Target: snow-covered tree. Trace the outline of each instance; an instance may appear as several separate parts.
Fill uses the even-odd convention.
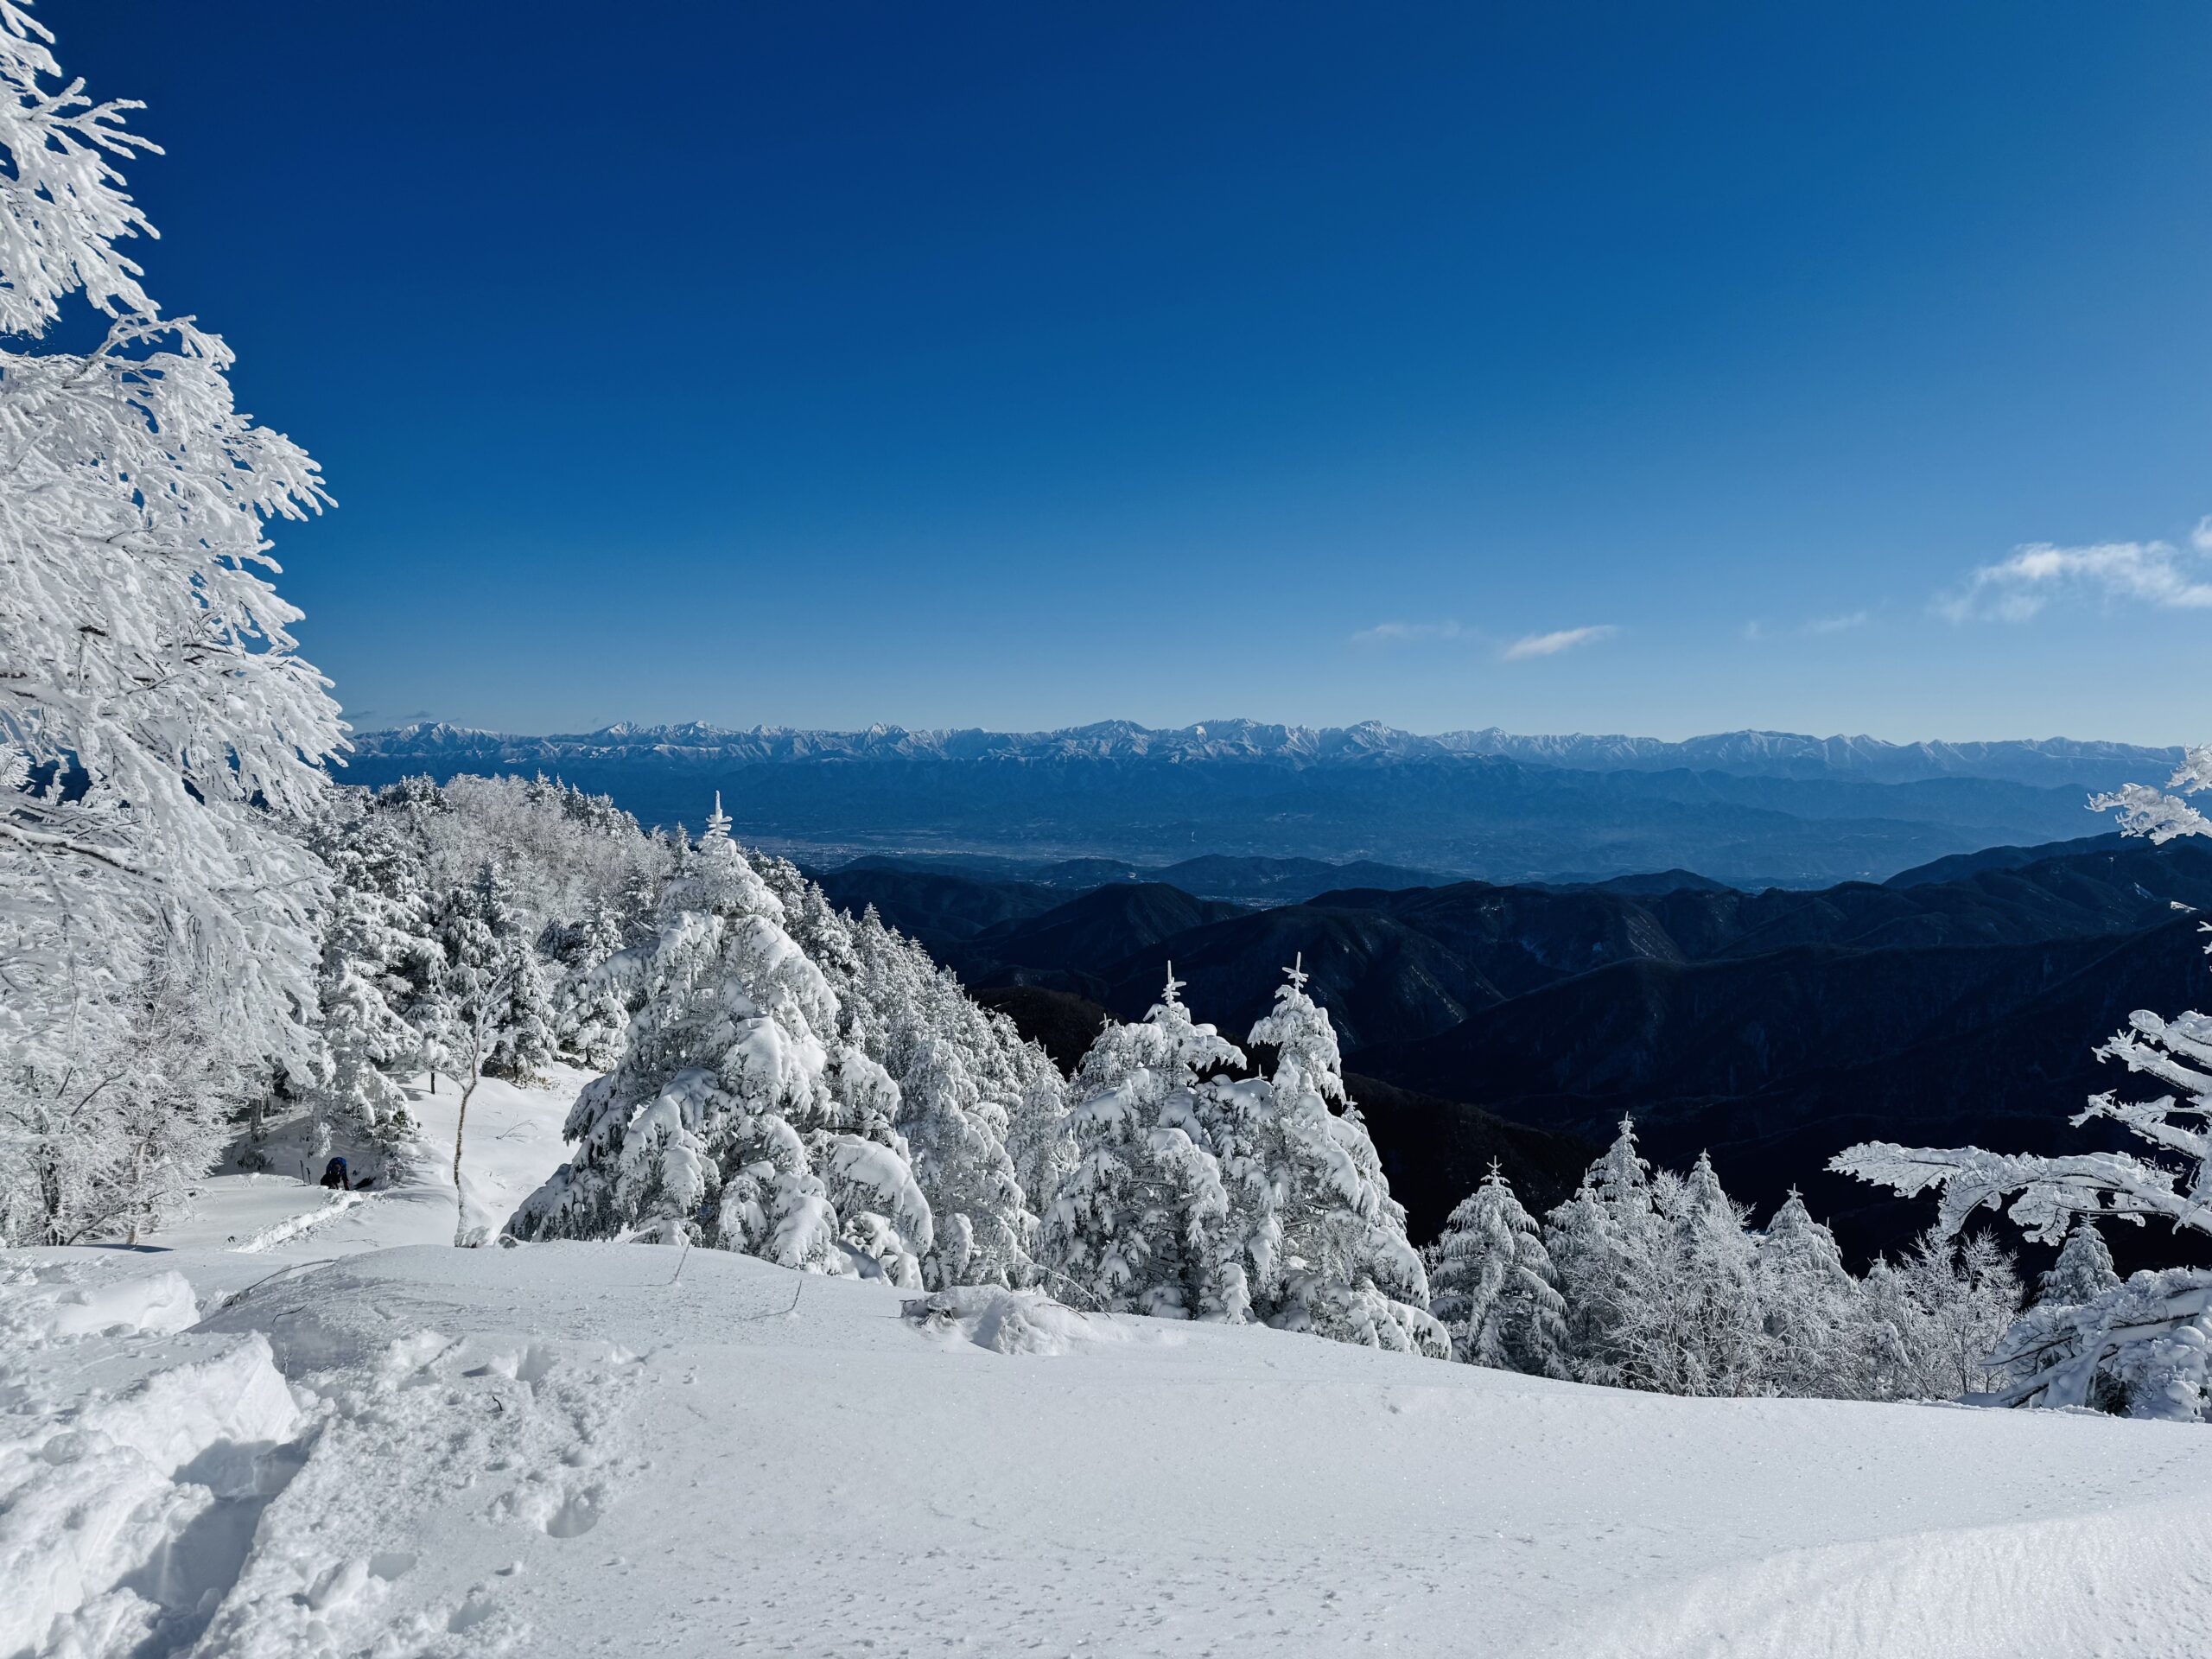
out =
[[[2138,1273],[2078,1306],[2042,1301],[2015,1322],[1997,1345],[1989,1364],[2001,1377],[1993,1395],[2000,1404],[2094,1408],[2155,1420],[2201,1422],[2212,1415],[2212,1276],[2191,1268]]]
[[[1171,1317],[1239,1320],[1249,1315],[1249,1290],[1223,1237],[1229,1207],[1219,1166],[1191,1109],[1194,1089],[1203,1074],[1243,1062],[1242,1053],[1211,1025],[1197,1023],[1181,1001],[1172,969],[1160,998],[1141,1022],[1107,1025],[1079,1064],[1070,1090],[1077,1103],[1069,1116],[1077,1159],[1044,1218],[1042,1249],[1054,1288],[1102,1307]]]
[[[1567,1306],[1568,1345],[1575,1376],[1587,1382],[1618,1382],[1624,1380],[1626,1358],[1618,1335],[1656,1250],[1659,1219],[1653,1200],[1649,1166],[1637,1150],[1632,1119],[1624,1117],[1606,1152],[1590,1166],[1577,1191],[1547,1216],[1544,1237]]]
[[[1565,1303],[1557,1287],[1557,1276],[1535,1219],[1524,1210],[1493,1159],[1487,1178],[1452,1213],[1430,1255],[1430,1312],[1451,1333],[1453,1357],[1465,1363],[1541,1376],[1567,1377]]]
[[[2094,1221],[2085,1216],[2078,1219],[2051,1268],[2040,1276],[2037,1296],[2038,1305],[2075,1308],[2094,1301],[2121,1284],[2110,1252]]]
[[[582,1090],[567,1121],[575,1156],[523,1204],[510,1225],[518,1238],[627,1237],[670,1242],[686,1237],[813,1272],[877,1272],[901,1284],[919,1285],[918,1257],[933,1245],[933,1221],[893,1119],[899,1092],[881,1067],[838,1036],[840,1012],[835,992],[785,927],[785,906],[732,841],[719,804],[696,848],[662,893],[656,938],[615,957],[599,971],[611,979],[635,979],[639,1007],[620,1065]]]
[[[630,943],[617,904],[600,896],[589,902],[584,915],[563,931],[560,943],[563,975],[553,997],[553,1033],[556,1048],[562,1056],[591,1070],[606,1070],[616,1064],[631,1013],[619,991],[597,971]]]
[[[1039,1275],[1033,1254],[1039,1223],[1010,1155],[1011,1122],[1033,1067],[1051,1063],[1002,1016],[982,1008],[918,944],[886,927],[871,908],[856,922],[834,910],[820,890],[785,861],[756,856],[755,867],[785,905],[788,926],[838,995],[842,1038],[883,1067],[900,1091],[896,1125],[912,1149],[915,1175],[934,1217],[935,1244],[923,1260],[924,1278],[932,1289],[981,1282],[1026,1288]]]
[[[448,890],[436,909],[436,936],[445,955],[435,1005],[423,1020],[449,1070],[459,1070],[463,1034],[468,1038],[470,1069],[526,1084],[537,1080],[554,1053],[554,1014],[545,970],[536,951],[528,918],[517,903],[512,881],[498,861],[486,859],[467,885]]]
[[[924,1262],[925,1281],[932,1289],[965,1284],[1026,1285],[1033,1273],[1029,1245],[1034,1227],[1005,1145],[1007,1121],[1003,1106],[980,1088],[959,1052],[944,1036],[924,1035],[899,1080],[900,1107],[897,1121],[911,1148],[916,1179],[930,1203],[935,1227],[935,1245]]]
[[[2148,1294],[2114,1294],[2122,1287],[2108,1249],[2093,1222],[2085,1217],[2076,1223],[2052,1268],[2041,1276],[2036,1302],[2006,1331],[1990,1363],[2007,1378],[1999,1395],[2012,1402],[2081,1405],[2113,1411],[2124,1411],[2142,1377],[2148,1351],[2121,1355],[2113,1351],[2113,1336],[2150,1314],[2155,1316],[2170,1299],[2167,1285]],[[2171,1415],[2176,1401],[2164,1387],[2153,1387],[2141,1396],[2154,1415]],[[2201,1285],[2197,1275],[2184,1272],[2172,1281],[2191,1302]],[[2166,1332],[2152,1336],[2152,1346],[2171,1348]],[[2186,1415],[2194,1416],[2202,1396],[2190,1395]],[[2159,1275],[2145,1275],[2146,1282],[2158,1283]],[[2184,1338],[2181,1349],[2197,1345]]]
[[[1287,970],[1273,1008],[1255,1024],[1247,1040],[1277,1052],[1262,1106],[1241,1116],[1266,1119],[1278,1148],[1268,1272],[1253,1276],[1255,1309],[1271,1325],[1391,1350],[1449,1358],[1452,1338],[1428,1311],[1430,1288],[1420,1254],[1407,1239],[1404,1208],[1391,1197],[1377,1153],[1344,1082],[1338,1040],[1327,1013],[1308,994],[1301,962]],[[1248,1084],[1224,1085],[1217,1094],[1229,1100],[1258,1091]],[[1247,1134],[1256,1157],[1265,1157],[1268,1137]],[[1233,1230],[1249,1238],[1251,1224],[1234,1225],[1245,1205],[1234,1206]],[[1259,1184],[1230,1180],[1231,1196]]]
[[[91,1027],[86,1046],[57,1072],[21,1071],[0,1094],[0,1241],[11,1244],[74,1244],[101,1238],[135,1240],[139,1231],[182,1210],[191,1188],[220,1152],[232,1115],[248,1089],[250,1068],[211,1018],[212,1003],[200,987],[157,957],[132,982],[121,1023]]]
[[[1700,1395],[1759,1393],[1765,1381],[1767,1354],[1753,1243],[1745,1231],[1742,1211],[1726,1196],[1707,1156],[1702,1153],[1687,1179],[1663,1173],[1650,1183],[1655,1224],[1643,1230],[1643,1246],[1628,1259],[1625,1290],[1609,1337],[1622,1383],[1664,1392]]]
[[[281,820],[307,817],[327,788],[319,762],[340,746],[342,728],[323,679],[296,655],[290,628],[300,614],[271,588],[264,520],[303,518],[327,502],[316,467],[298,447],[235,410],[228,382],[229,347],[188,321],[165,321],[121,245],[151,230],[123,188],[118,163],[152,146],[124,124],[130,103],[96,104],[62,78],[44,29],[20,2],[0,11],[0,657],[9,688],[0,719],[0,1077],[82,1083],[86,1056],[115,1050],[135,1016],[141,976],[152,961],[204,990],[228,1052],[308,1077],[320,1068],[308,1017],[316,1004],[314,918],[325,893],[321,864]],[[102,324],[88,347],[46,346],[56,324]]]
[[[1883,1397],[1952,1399],[1986,1393],[2003,1380],[1990,1357],[2018,1313],[2022,1288],[2012,1258],[1986,1230],[1960,1241],[1937,1225],[1926,1230],[1900,1262],[1876,1262],[1862,1290],[1870,1321],[1882,1332],[1886,1368],[1878,1391]]]
[[[1786,1395],[1846,1398],[1870,1397],[1875,1389],[1875,1334],[1866,1318],[1859,1282],[1847,1269],[1830,1229],[1813,1218],[1794,1186],[1758,1242],[1758,1301],[1770,1347],[1766,1377],[1775,1392]]]
[[[2145,836],[2158,845],[2179,836],[2212,834],[2212,822],[2183,798],[2212,788],[2212,745],[2188,747],[2182,764],[2169,779],[2164,791],[2141,784],[2128,784],[2116,792],[2093,797],[2092,809],[2119,812],[2123,834]]]
[[[333,1128],[365,1141],[387,1160],[413,1130],[404,1093],[393,1077],[422,1063],[424,1040],[405,1014],[442,969],[442,951],[430,934],[419,858],[388,822],[357,811],[337,814],[319,826],[313,842],[332,873],[332,899],[322,925],[322,963],[318,988],[320,1026],[327,1052],[327,1069],[310,1093],[321,1144],[327,1144]]]
[[[1026,1043],[1019,1075],[1019,1092],[1010,1114],[1007,1145],[1019,1181],[1032,1211],[1041,1218],[1077,1160],[1071,1126],[1066,1081],[1039,1045]]]

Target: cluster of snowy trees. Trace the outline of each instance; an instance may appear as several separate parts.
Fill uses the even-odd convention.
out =
[[[678,837],[650,835],[608,800],[541,779],[457,778],[442,788],[429,779],[409,779],[376,794],[338,790],[308,838],[332,873],[333,902],[323,918],[317,1028],[325,1052],[302,1085],[324,1142],[339,1135],[390,1157],[413,1133],[397,1077],[423,1071],[471,1082],[480,1073],[532,1084],[556,1058],[591,1067],[608,1063],[620,1040],[626,1014],[584,989],[598,964],[642,935]]]
[[[575,1152],[512,1219],[517,1238],[629,1238],[737,1249],[804,1270],[880,1276],[901,1285],[1041,1287],[1084,1307],[1271,1325],[1439,1356],[1449,1344],[1428,1313],[1426,1274],[1343,1079],[1333,1030],[1295,972],[1250,1039],[1274,1051],[1269,1074],[1246,1077],[1242,1052],[1187,1013],[1173,980],[1145,1020],[1104,1028],[1069,1084],[1040,1049],[874,914],[842,915],[789,863],[738,848],[718,807],[696,846],[678,846],[648,935],[585,970],[570,1001],[619,1010],[626,1033],[618,1063],[581,1093],[566,1127]]]
[[[1952,1397],[1984,1389],[1996,1379],[1987,1358],[2014,1319],[2022,1291],[2012,1260],[1984,1234],[1960,1246],[1932,1229],[1899,1263],[1877,1259],[1863,1279],[1848,1271],[1829,1230],[1814,1219],[1794,1192],[1757,1232],[1702,1154],[1687,1176],[1653,1168],[1638,1153],[1632,1122],[1624,1120],[1616,1140],[1589,1168],[1577,1191],[1538,1223],[1496,1169],[1454,1211],[1430,1254],[1431,1311],[1449,1332],[1454,1358],[1504,1370],[1671,1393],[1707,1395],[1798,1395],[1863,1399]]]

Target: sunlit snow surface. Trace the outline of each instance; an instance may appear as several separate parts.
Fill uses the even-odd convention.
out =
[[[679,1654],[1845,1655],[2199,1654],[2212,1650],[2212,1439],[2202,1429],[2075,1416],[1801,1402],[1690,1402],[1553,1384],[1262,1332],[1085,1318],[1038,1300],[969,1292],[902,1318],[900,1293],[694,1250],[571,1244],[454,1251],[450,1186],[356,1204],[249,1253],[229,1244],[252,1197],[247,1244],[327,1202],[317,1189],[282,1215],[260,1181],[214,1192],[193,1249],[14,1252],[0,1268],[0,1650],[215,1656]],[[510,1091],[483,1122],[536,1163],[483,1166],[488,1192],[529,1185],[558,1154],[559,1091]]]

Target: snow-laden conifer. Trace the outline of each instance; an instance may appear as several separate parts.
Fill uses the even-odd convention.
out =
[[[1451,1338],[1428,1311],[1430,1288],[1420,1254],[1408,1241],[1404,1208],[1391,1197],[1378,1154],[1343,1079],[1338,1040],[1327,1013],[1308,994],[1301,963],[1287,969],[1273,1007],[1253,1026],[1248,1041],[1276,1050],[1264,1098],[1281,1152],[1274,1183],[1279,1242],[1272,1242],[1273,1270],[1258,1284],[1255,1306],[1270,1325],[1392,1350],[1449,1357]],[[1228,1084],[1220,1092],[1232,1098],[1252,1084]],[[1232,1199],[1243,1184],[1231,1180]]]
[[[1873,1389],[1872,1336],[1863,1309],[1859,1281],[1848,1271],[1831,1230],[1812,1217],[1794,1185],[1767,1225],[1757,1245],[1758,1300],[1769,1345],[1767,1378],[1775,1392],[1788,1395],[1864,1398]]]
[[[560,1055],[587,1069],[603,1071],[617,1063],[631,1013],[620,992],[598,970],[629,944],[617,905],[603,897],[592,899],[583,917],[561,938],[563,973],[553,998],[553,1037]]]
[[[2078,1306],[2092,1302],[2120,1284],[2112,1256],[2094,1222],[2086,1216],[2077,1220],[2051,1268],[2040,1276],[2037,1296],[2038,1304],[2063,1307]]]
[[[967,1283],[1027,1287],[1039,1276],[1033,1255],[1039,1224],[1008,1149],[1014,1114],[1035,1064],[1050,1062],[1001,1015],[977,1006],[951,972],[938,965],[919,944],[884,926],[872,908],[855,922],[830,907],[820,889],[785,861],[762,859],[755,864],[785,902],[793,931],[839,995],[844,1038],[883,1067],[899,1090],[896,1123],[912,1150],[916,1179],[930,1204],[936,1230],[934,1247],[923,1258],[924,1279],[932,1289]]]
[[[924,1260],[925,1281],[931,1288],[985,1283],[1021,1287],[1033,1276],[1030,1248],[1033,1227],[1006,1146],[1007,1119],[1003,1105],[979,1086],[962,1055],[945,1037],[932,1033],[920,1037],[899,1080],[899,1123],[911,1147],[916,1179],[931,1204],[936,1228],[935,1246]]]
[[[1168,1317],[1241,1319],[1250,1313],[1249,1288],[1223,1236],[1230,1209],[1219,1167],[1192,1109],[1193,1090],[1204,1073],[1243,1063],[1242,1051],[1189,1014],[1171,968],[1162,995],[1142,1021],[1107,1025],[1079,1064],[1071,1090],[1076,1103],[1069,1116],[1076,1159],[1044,1219],[1042,1248],[1054,1289],[1103,1307]]]
[[[1629,1262],[1625,1294],[1610,1336],[1622,1382],[1676,1394],[1737,1395],[1762,1391],[1767,1355],[1753,1243],[1745,1230],[1743,1211],[1726,1193],[1707,1154],[1701,1154],[1686,1179],[1664,1172],[1649,1183],[1654,1218]]]
[[[1632,1120],[1624,1116],[1605,1153],[1590,1166],[1576,1192],[1546,1217],[1545,1239],[1567,1308],[1570,1352],[1575,1376],[1585,1382],[1617,1382],[1624,1380],[1626,1358],[1618,1336],[1657,1247],[1658,1219],[1652,1197],[1649,1166],[1637,1150]]]
[[[1537,1222],[1521,1205],[1494,1160],[1484,1181],[1453,1210],[1433,1251],[1429,1272],[1431,1313],[1449,1331],[1454,1358],[1470,1363],[1549,1376],[1567,1376],[1565,1302]]]
[[[899,1093],[882,1068],[840,1037],[836,995],[784,926],[785,906],[732,840],[719,804],[704,835],[662,894],[656,938],[610,961],[600,972],[637,982],[639,1006],[620,1065],[582,1090],[567,1123],[575,1154],[518,1209],[511,1226],[518,1237],[685,1237],[810,1271],[879,1272],[901,1284],[919,1285],[918,1257],[933,1243],[932,1218],[893,1120]]]

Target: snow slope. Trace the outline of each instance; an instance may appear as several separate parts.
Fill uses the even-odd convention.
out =
[[[269,1137],[270,1171],[218,1173],[201,1183],[191,1216],[151,1236],[153,1244],[173,1249],[218,1248],[270,1255],[273,1263],[304,1255],[327,1256],[404,1244],[452,1244],[456,1218],[452,1163],[460,1095],[451,1077],[441,1077],[433,1093],[426,1076],[404,1083],[410,1113],[422,1128],[399,1179],[359,1194],[339,1192],[315,1185],[323,1159],[307,1151],[295,1125]],[[489,1077],[480,1082],[470,1100],[462,1173],[472,1226],[495,1228],[566,1156],[562,1130],[568,1108],[589,1074],[555,1065],[543,1086],[525,1090]],[[368,1166],[356,1156],[357,1173]]]
[[[92,1475],[60,1435],[107,1433],[112,1485],[147,1517],[65,1573],[47,1527],[41,1599],[0,1630],[0,1656],[41,1617],[73,1630],[72,1595],[155,1636],[140,1651],[213,1655],[973,1654],[1859,1655],[2197,1654],[2212,1648],[2212,1439],[2197,1429],[2072,1415],[1798,1402],[1695,1402],[1617,1393],[1385,1356],[1270,1332],[1085,1318],[1032,1299],[969,1292],[915,1319],[885,1286],[800,1277],[746,1258],[637,1246],[566,1244],[466,1251],[421,1246],[305,1262],[258,1285],[272,1253],[44,1251],[0,1258],[0,1319],[15,1319],[1,1391],[0,1515],[65,1511]],[[167,1388],[182,1440],[147,1449],[130,1440],[132,1389],[195,1364]],[[0,1584],[24,1584],[22,1544],[0,1521]],[[186,1332],[175,1273],[190,1281],[208,1316]],[[290,1418],[270,1388],[278,1370],[293,1382]],[[365,1225],[381,1212],[363,1205],[328,1225]]]

